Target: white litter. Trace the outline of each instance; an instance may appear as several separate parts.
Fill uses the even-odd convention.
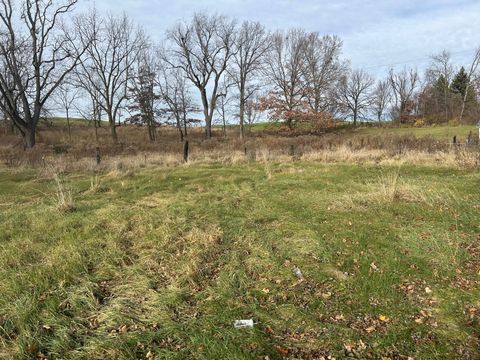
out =
[[[295,266],[293,269],[293,272],[296,277],[300,279],[304,278],[303,277],[303,275],[301,271],[298,267]]]
[[[247,328],[252,328],[254,327],[254,323],[253,319],[250,319],[246,320],[237,320],[234,322],[234,326],[236,329]]]

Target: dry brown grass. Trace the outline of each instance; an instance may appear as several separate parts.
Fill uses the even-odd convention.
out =
[[[235,130],[230,130],[226,138],[215,128],[214,138],[208,141],[204,140],[202,128],[190,130],[190,164],[218,162],[228,164],[235,164],[251,161],[260,161],[266,164],[266,172],[268,177],[268,162],[288,162],[300,160],[331,162],[343,162],[389,164],[403,162],[407,164],[432,164],[466,168],[474,168],[480,166],[480,153],[478,147],[454,147],[445,140],[429,137],[417,138],[411,135],[362,135],[346,133],[329,133],[321,135],[282,136],[264,132],[253,133],[244,142],[240,141]],[[175,129],[167,128],[160,129],[158,143],[152,143],[148,141],[145,129],[133,126],[122,126],[117,129],[121,143],[113,145],[108,128],[98,129],[99,141],[95,141],[94,129],[83,126],[78,126],[73,129],[74,140],[69,144],[67,132],[62,128],[40,129],[38,136],[38,143],[35,149],[24,152],[17,136],[0,136],[0,161],[10,168],[33,167],[53,167],[58,172],[83,170],[122,171],[128,169],[156,166],[178,166],[183,164],[182,151],[182,144]],[[95,150],[98,145],[101,150],[102,160],[100,166],[96,165]]]
[[[75,204],[73,198],[72,191],[68,188],[63,180],[58,173],[53,173],[53,177],[55,184],[55,192],[54,196],[57,209],[63,212],[70,212],[75,210]]]

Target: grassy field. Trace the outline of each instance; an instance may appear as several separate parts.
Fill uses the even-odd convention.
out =
[[[478,138],[478,129],[473,125],[464,125],[460,126],[437,126],[414,128],[416,127],[380,128],[359,128],[356,133],[361,134],[377,135],[381,134],[388,135],[407,135],[411,134],[418,137],[431,136],[437,138],[444,138],[450,140],[455,136],[463,141],[467,138],[471,131],[474,138]]]
[[[476,126],[472,125],[460,125],[456,126],[444,125],[420,127],[362,127],[361,125],[355,130],[349,127],[347,123],[343,123],[339,122],[336,126],[340,127],[338,131],[343,131],[357,135],[413,135],[419,137],[431,136],[437,138],[443,138],[451,140],[455,135],[460,138],[466,138],[471,131],[475,138],[478,137],[478,130]],[[252,132],[273,131],[277,130],[281,127],[281,123],[269,122],[263,122],[252,125]],[[67,123],[66,118],[51,118],[46,122],[42,122],[39,127],[44,128],[52,127],[57,128],[62,127],[66,129]],[[83,119],[71,118],[70,125],[78,127],[93,127],[92,123]],[[227,131],[238,131],[238,125],[227,125]],[[223,126],[217,125],[213,127],[219,131]],[[109,123],[105,122],[102,125],[107,128]],[[248,125],[246,127],[248,132]]]
[[[420,166],[374,166],[307,162],[277,163],[258,162],[238,165],[196,165],[101,174],[83,173],[64,175],[61,180],[65,202],[59,209],[58,186],[50,174],[0,169],[0,358],[99,359],[313,359],[354,357],[364,359],[477,359],[480,330],[480,224],[480,174],[476,171]],[[254,329],[233,329],[233,320],[254,318]],[[294,266],[302,271],[303,279],[293,274]]]

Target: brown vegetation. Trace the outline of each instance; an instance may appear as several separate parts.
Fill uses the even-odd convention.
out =
[[[189,135],[190,153],[190,162],[211,162],[232,163],[255,160],[266,161],[293,161],[303,159],[318,160],[330,162],[337,161],[386,162],[394,159],[406,162],[441,163],[463,167],[477,167],[480,163],[480,153],[477,145],[465,146],[462,138],[458,140],[458,145],[453,145],[448,139],[429,137],[417,137],[413,135],[357,134],[339,129],[321,134],[298,130],[295,132],[273,127],[263,131],[254,131],[244,142],[238,138],[238,129],[230,129],[224,137],[221,129],[214,129],[212,140],[205,140],[203,128],[192,128]],[[10,167],[37,167],[58,166],[60,170],[109,169],[116,170],[154,165],[178,165],[183,163],[183,143],[178,140],[177,131],[174,127],[166,127],[159,129],[157,143],[150,142],[144,127],[126,125],[118,128],[120,143],[114,144],[106,127],[98,130],[98,144],[91,128],[84,126],[76,126],[72,128],[74,136],[70,142],[68,131],[59,127],[55,128],[41,128],[38,135],[38,146],[33,150],[22,151],[22,141],[14,135],[0,135],[0,162]],[[100,165],[96,164],[96,147],[100,147],[101,161]]]

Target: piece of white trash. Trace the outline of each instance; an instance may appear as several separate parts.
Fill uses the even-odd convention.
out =
[[[293,269],[293,272],[296,277],[300,279],[304,278],[303,277],[303,275],[301,271],[298,267],[295,266]]]
[[[250,319],[246,320],[237,320],[234,322],[234,326],[236,329],[247,328],[252,328],[254,327],[254,323],[253,319]]]

